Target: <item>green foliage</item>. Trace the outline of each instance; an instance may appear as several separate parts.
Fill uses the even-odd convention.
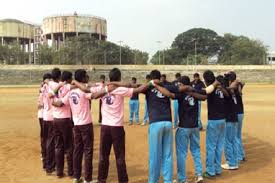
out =
[[[199,28],[195,28],[182,33],[177,36],[171,46],[171,49],[156,52],[150,61],[153,64],[192,64],[208,64],[208,58],[214,56],[218,56],[218,64],[247,65],[254,64],[256,65],[265,63],[265,58],[267,50],[266,46],[260,41],[252,40],[247,37],[241,36],[237,36],[230,34],[226,34],[222,37],[212,30],[208,29]],[[160,52],[160,58],[158,57]]]
[[[83,64],[120,64],[120,46],[110,42],[97,40],[95,38],[84,35],[78,37],[74,37],[66,39],[64,45],[62,45],[60,49],[51,53],[52,57],[52,64],[67,64],[71,65],[78,64],[82,65]],[[133,50],[126,46],[121,46],[121,60],[122,64],[146,64],[148,59],[148,54],[144,52],[137,50]],[[47,54],[50,51],[45,50]],[[42,54],[43,50],[39,53]]]
[[[13,42],[8,45],[0,45],[0,63],[5,64],[28,64],[29,62],[28,58],[28,53],[24,52],[23,48],[21,48],[19,44],[17,42]]]
[[[267,50],[267,49],[262,42],[256,40],[252,40],[246,37],[242,36],[236,36],[229,34],[225,34],[224,37],[225,42],[225,46],[223,51],[219,58],[219,63],[221,64],[236,65],[258,65],[265,64],[265,58]]]

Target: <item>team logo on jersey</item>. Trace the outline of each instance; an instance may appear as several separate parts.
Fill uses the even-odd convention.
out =
[[[222,91],[218,89],[215,91],[215,94],[219,96],[219,98],[223,99],[224,97],[224,95]]]
[[[71,97],[73,104],[77,105],[79,103],[79,99],[80,97],[78,93],[73,92],[71,95]]]
[[[150,91],[154,93],[155,93],[158,98],[165,98],[165,97],[161,92],[154,88]]]
[[[195,105],[195,101],[194,98],[188,95],[188,96],[185,97],[185,100],[188,101],[188,102],[190,106],[194,106]]]
[[[112,95],[108,95],[103,98],[103,99],[107,105],[112,105],[114,102],[114,96]]]

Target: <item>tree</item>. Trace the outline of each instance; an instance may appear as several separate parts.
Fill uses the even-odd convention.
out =
[[[53,62],[53,57],[54,51],[47,45],[40,45],[39,48],[39,64],[52,64]]]
[[[265,62],[265,58],[267,50],[266,46],[260,41],[248,39],[250,38],[243,36],[235,36],[230,34],[226,34],[224,35],[225,45],[224,50],[222,51],[220,56],[219,58],[219,62],[220,64],[241,65],[252,65],[250,64],[257,65],[264,64]]]
[[[182,51],[183,52],[183,56],[187,57],[189,55],[194,55],[195,53],[195,45],[197,54],[207,55],[208,56],[212,56],[218,54],[222,47],[221,43],[223,42],[223,38],[221,37],[215,32],[213,30],[200,28],[194,28],[182,33],[177,36],[172,44],[172,48],[174,48]]]

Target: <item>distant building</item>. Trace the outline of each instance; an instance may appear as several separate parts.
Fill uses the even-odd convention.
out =
[[[270,51],[272,52],[268,52],[267,57],[267,63],[270,64],[274,64],[275,66],[275,51]]]

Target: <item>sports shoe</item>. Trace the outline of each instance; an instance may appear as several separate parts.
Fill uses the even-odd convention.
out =
[[[84,183],[98,183],[98,181],[96,180],[88,181],[84,180]]]
[[[140,124],[142,125],[140,126],[145,126],[145,122],[144,122]]]
[[[134,125],[131,123],[129,123],[129,126]]]
[[[226,164],[221,165],[222,168],[226,170],[236,170],[240,167],[236,166],[229,166],[226,162]]]
[[[211,179],[215,177],[216,176],[211,175],[207,172],[204,172],[203,175],[204,178]]]
[[[173,180],[173,183],[189,183],[187,181],[181,182],[180,182],[177,180]]]
[[[196,177],[195,178],[195,183],[202,183],[203,181],[203,177],[202,176],[198,176]]]
[[[82,183],[84,181],[82,179],[78,179],[74,178],[73,181],[73,183]]]

